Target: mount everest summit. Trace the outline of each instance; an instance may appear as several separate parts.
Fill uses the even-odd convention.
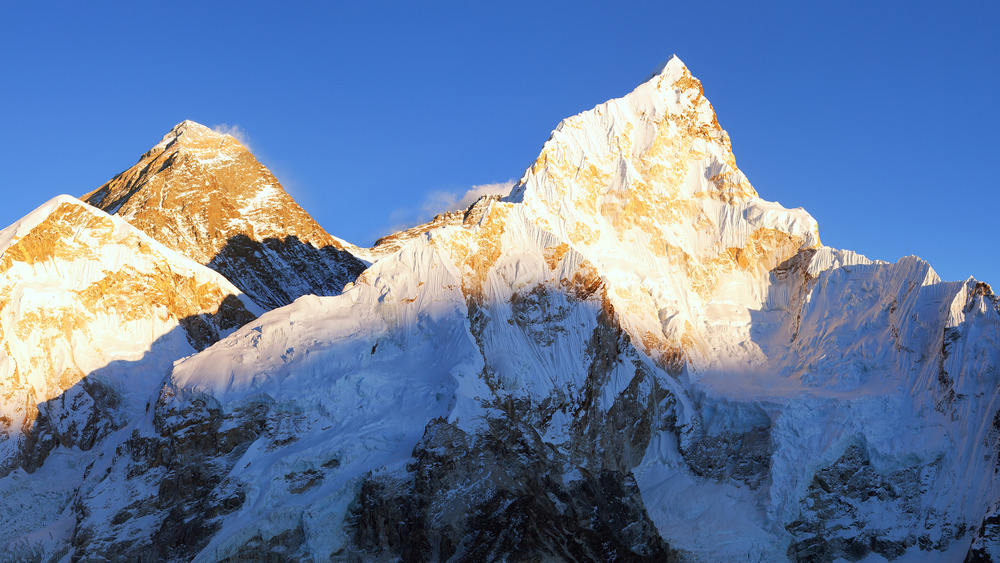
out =
[[[484,197],[469,208],[361,249],[324,232],[237,140],[188,121],[179,124],[131,168],[81,199],[59,196],[0,233],[0,414],[0,560],[592,561],[990,561],[1000,558],[998,464],[1000,445],[1000,304],[988,285],[979,281],[944,282],[918,257],[889,264],[822,245],[812,216],[762,199],[737,166],[728,140],[698,82],[676,56],[630,93],[561,122],[508,198]]]
[[[190,258],[219,272],[262,306],[272,308],[287,304],[305,294],[335,295],[364,269],[364,265],[345,249],[345,243],[327,233],[287,194],[269,171],[236,139],[190,121],[184,121],[176,126],[132,167],[81,199],[107,212],[121,217],[153,238]]]

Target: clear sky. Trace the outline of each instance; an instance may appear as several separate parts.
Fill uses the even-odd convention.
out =
[[[473,186],[517,180],[561,119],[627,93],[674,52],[699,79],[732,140],[737,161],[763,198],[806,209],[818,220],[823,243],[889,261],[912,253],[927,259],[945,280],[974,276],[1000,286],[997,242],[1000,148],[1000,2],[629,2],[615,8],[611,2],[289,2],[287,6],[261,2],[67,2],[0,2],[0,102],[6,129],[0,137],[0,225],[8,225],[58,193],[83,195],[128,167],[175,124],[185,119],[237,129],[290,193],[332,234],[364,246],[397,225],[424,219],[436,202],[457,199]]]

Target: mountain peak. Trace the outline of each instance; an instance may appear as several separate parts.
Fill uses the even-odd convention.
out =
[[[603,249],[611,260],[651,251],[655,254],[682,251],[690,256],[716,257],[725,247],[742,248],[746,242],[745,224],[738,227],[717,213],[718,206],[728,206],[751,218],[753,229],[774,229],[810,248],[820,243],[815,220],[802,210],[786,210],[762,200],[736,164],[730,143],[698,81],[678,57],[672,56],[646,81],[630,93],[560,122],[535,162],[512,191],[510,202],[522,201],[551,228],[580,248]],[[620,248],[618,243],[627,242],[634,247]],[[686,235],[677,234],[683,229],[693,229]]]
[[[230,135],[217,131],[191,120],[185,120],[175,125],[149,152],[154,152],[174,148],[181,149],[183,148],[214,152],[219,151],[224,148],[247,150],[240,142]]]
[[[203,125],[192,120],[184,120],[172,128],[171,132],[176,132],[178,135],[190,131],[200,133],[213,133],[221,136],[221,134]]]
[[[335,295],[363,269],[363,264],[343,250],[344,245],[325,231],[285,192],[275,177],[236,138],[187,119],[178,124],[133,166],[83,198],[88,203],[125,220],[167,246],[223,274],[261,305],[271,308],[290,302],[300,294]]]
[[[686,66],[676,54],[674,54],[666,61],[657,66],[650,75],[647,76],[643,81],[643,83],[647,82],[659,76],[664,76],[676,78],[683,74],[684,70],[686,70]]]
[[[0,255],[12,245],[42,222],[57,208],[64,204],[77,205],[89,209],[93,209],[77,198],[67,195],[58,195],[40,206],[13,224],[0,231]]]

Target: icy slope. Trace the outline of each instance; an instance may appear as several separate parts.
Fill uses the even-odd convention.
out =
[[[0,459],[0,497],[11,503],[25,502],[39,524],[61,512],[85,470],[85,452],[144,410],[147,401],[158,390],[173,361],[203,348],[255,317],[261,310],[218,274],[179,255],[124,222],[67,195],[51,200],[0,234]],[[0,544],[26,530],[25,514],[7,511],[1,527]],[[34,473],[55,454],[58,459],[33,482],[23,472]]]
[[[98,558],[126,552],[139,559],[494,560],[502,559],[701,561],[961,560],[997,551],[997,386],[1000,315],[997,297],[981,282],[941,282],[927,264],[913,257],[890,265],[822,246],[810,215],[762,200],[742,174],[698,82],[676,57],[630,94],[563,121],[507,200],[485,201],[476,217],[421,233],[376,262],[338,297],[305,297],[273,311],[175,366],[153,405],[103,445],[64,518],[30,536],[64,539],[44,545],[27,537],[8,548],[20,553]]]
[[[346,251],[343,241],[328,234],[287,194],[269,171],[236,139],[191,121],[184,121],[176,126],[133,166],[83,198],[89,203],[119,216],[169,247],[219,272],[263,306],[271,308],[286,304],[304,294],[337,295],[365,266]]]

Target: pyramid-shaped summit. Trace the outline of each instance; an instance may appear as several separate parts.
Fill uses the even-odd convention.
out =
[[[88,203],[118,216],[175,250],[220,272],[262,306],[272,308],[286,304],[304,294],[336,295],[364,269],[364,264],[344,249],[342,242],[325,231],[283,189],[275,177],[235,138],[187,119],[176,125],[133,166],[83,198]]]
[[[646,78],[643,82],[646,82],[654,78],[668,73],[668,69],[685,68],[686,70],[686,66],[676,54],[674,54],[668,59],[656,67]]]
[[[210,150],[213,146],[217,149],[227,144],[245,148],[238,140],[234,145],[227,142],[236,139],[231,135],[212,129],[191,120],[184,120],[173,127],[154,148],[159,148],[177,142],[193,148],[200,144],[205,150]]]

